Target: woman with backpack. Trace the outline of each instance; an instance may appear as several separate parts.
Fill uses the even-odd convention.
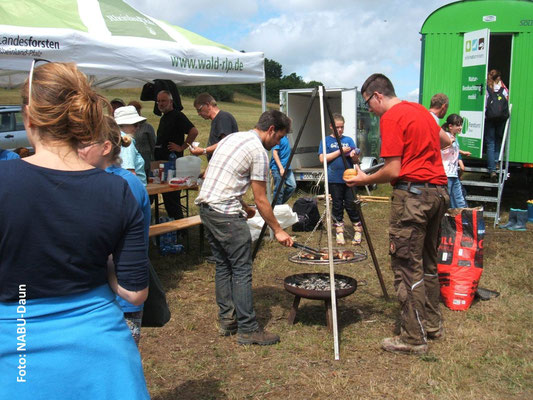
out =
[[[509,116],[508,107],[508,99],[509,93],[507,88],[501,79],[501,71],[493,69],[489,72],[487,80],[485,132],[485,136],[487,163],[487,167],[489,171],[491,180],[496,182],[497,178],[495,165],[495,161],[499,156],[506,121]]]

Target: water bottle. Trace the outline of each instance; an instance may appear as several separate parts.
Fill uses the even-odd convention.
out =
[[[169,169],[175,171],[176,169],[176,161],[178,157],[177,156],[174,152],[171,152],[169,155]],[[175,177],[175,172],[174,175]]]

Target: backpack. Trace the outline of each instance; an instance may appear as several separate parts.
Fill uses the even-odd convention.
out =
[[[320,220],[320,215],[318,209],[317,202],[316,198],[304,197],[296,200],[293,206],[293,211],[297,213],[298,217],[298,221],[292,226],[293,232],[299,232],[306,231],[304,232],[312,231]]]
[[[495,92],[489,88],[488,91],[489,97],[488,95],[486,110],[486,118],[489,120],[494,120],[498,121],[505,120],[509,117],[509,109],[508,102],[506,98],[503,93],[504,87],[502,86],[499,91]]]

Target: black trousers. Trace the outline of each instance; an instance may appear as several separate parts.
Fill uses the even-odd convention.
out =
[[[175,191],[162,194],[165,208],[169,217],[176,219],[181,219],[184,217],[183,210],[181,205],[180,198],[181,191]]]
[[[358,212],[354,203],[354,197],[351,189],[345,183],[329,183],[329,192],[332,198],[332,215],[334,220],[339,223],[343,221],[344,209],[346,209],[349,218],[352,223],[356,223],[360,221],[360,217]]]

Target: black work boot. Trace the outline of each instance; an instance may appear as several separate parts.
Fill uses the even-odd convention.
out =
[[[277,343],[280,341],[280,337],[278,335],[267,332],[260,328],[256,329],[258,330],[248,333],[238,333],[237,338],[238,343],[242,345],[250,345],[254,344],[261,345],[272,345]]]
[[[436,331],[427,331],[427,338],[431,340],[439,340],[444,339],[445,333],[444,327],[442,326]]]
[[[385,338],[382,342],[382,349],[386,351],[395,353],[412,354],[425,354],[428,348],[427,344],[423,344],[415,345],[407,343],[402,341],[399,336],[389,338]]]

